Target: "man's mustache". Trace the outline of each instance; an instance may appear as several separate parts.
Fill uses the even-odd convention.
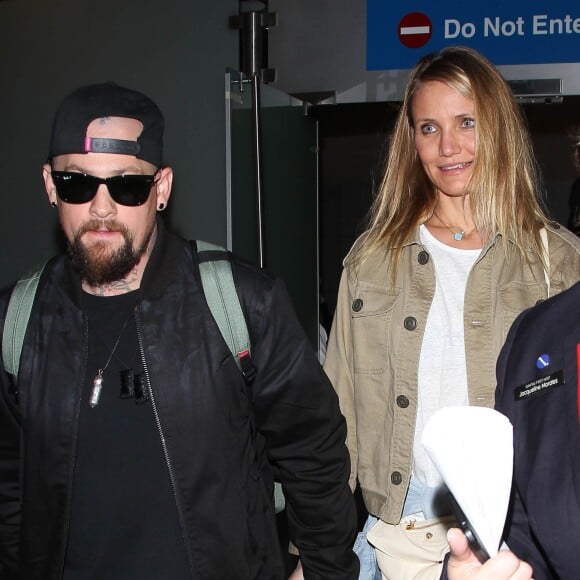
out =
[[[102,220],[94,219],[85,223],[78,229],[75,237],[78,239],[84,234],[90,231],[103,231],[120,232],[126,235],[127,231],[127,227],[122,224],[120,224],[114,220]]]

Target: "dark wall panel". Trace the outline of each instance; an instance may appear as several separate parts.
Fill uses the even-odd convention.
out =
[[[228,16],[238,12],[238,0],[199,3],[188,0],[50,0],[11,0],[0,3],[0,109],[2,116],[0,135],[1,172],[0,177],[0,286],[5,285],[36,263],[42,262],[57,251],[61,240],[54,211],[48,206],[41,178],[41,166],[45,159],[52,116],[56,105],[65,94],[79,85],[110,80],[144,91],[156,100],[166,114],[166,162],[174,167],[176,173],[173,198],[164,216],[173,227],[189,237],[203,238],[222,244],[226,243],[224,75],[226,68],[238,66],[238,31],[228,29]]]

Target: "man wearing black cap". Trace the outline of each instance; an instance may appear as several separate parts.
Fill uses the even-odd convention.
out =
[[[190,243],[166,231],[156,214],[166,207],[171,194],[172,170],[162,162],[163,117],[157,106],[143,94],[110,83],[77,89],[62,102],[55,116],[48,161],[42,170],[49,200],[57,209],[70,251],[51,260],[43,269],[24,340],[17,383],[5,371],[0,374],[0,578],[33,580],[138,579],[280,579],[284,577],[272,503],[272,478],[282,482],[286,497],[291,539],[299,549],[306,579],[357,579],[359,564],[352,550],[356,516],[348,484],[349,460],[345,445],[346,429],[336,398],[297,320],[281,283],[255,268],[232,258],[232,267],[252,342],[252,362],[257,371],[253,385],[246,384],[209,310],[201,284],[198,255]],[[2,326],[12,288],[0,294]]]

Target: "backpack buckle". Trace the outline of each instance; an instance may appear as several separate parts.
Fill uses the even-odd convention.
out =
[[[247,385],[252,385],[255,379],[257,372],[256,368],[251,361],[250,350],[246,348],[246,350],[239,352],[237,356],[239,361],[240,365],[241,372]]]

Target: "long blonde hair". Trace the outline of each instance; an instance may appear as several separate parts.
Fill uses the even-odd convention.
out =
[[[389,151],[382,182],[369,212],[368,227],[350,258],[356,263],[379,249],[394,248],[394,268],[396,268],[403,245],[417,226],[430,218],[437,204],[436,191],[424,170],[415,148],[411,104],[416,91],[425,81],[441,81],[474,102],[476,119],[476,151],[471,178],[466,188],[475,225],[485,240],[497,233],[510,240],[523,252],[526,245],[525,238],[530,239],[534,249],[541,257],[542,249],[539,231],[548,220],[541,203],[541,180],[523,113],[509,86],[491,62],[473,49],[458,46],[447,48],[422,58],[411,71],[395,126],[391,135]]]

